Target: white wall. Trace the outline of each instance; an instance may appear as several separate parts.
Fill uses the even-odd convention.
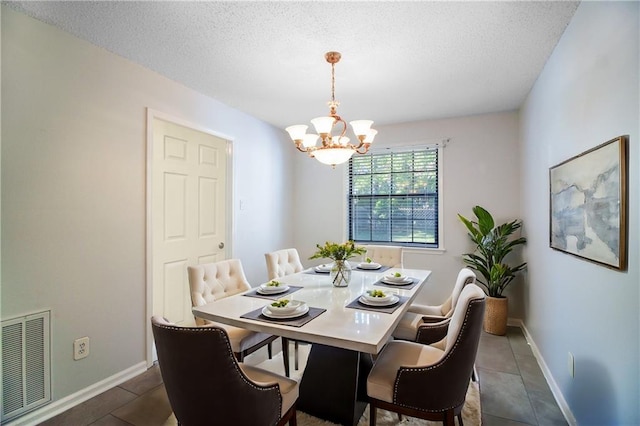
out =
[[[292,219],[290,150],[284,132],[97,47],[2,6],[2,230],[2,318],[7,318],[48,308],[52,309],[52,334],[53,396],[55,401],[144,361],[147,324],[145,298],[145,247],[146,107],[152,108],[224,134],[234,139],[235,230],[233,255],[241,259],[251,282],[267,279],[263,252],[291,245],[293,233],[287,225]],[[84,336],[91,337],[91,356],[81,361],[72,361],[72,340]],[[246,209],[236,208],[241,198]]]
[[[450,139],[443,153],[443,187],[444,253],[412,249],[405,255],[405,267],[426,268],[433,270],[429,283],[418,296],[418,303],[440,303],[449,296],[458,272],[463,265],[461,254],[473,250],[465,229],[458,219],[457,213],[472,217],[472,207],[479,204],[487,208],[498,221],[520,218],[519,193],[519,175],[518,116],[516,112],[499,113],[457,118],[406,123],[377,127],[379,131],[374,145],[378,147],[413,145],[428,142],[436,142],[446,138]],[[296,229],[294,240],[304,261],[314,252],[315,244],[328,240],[339,241],[346,238],[346,205],[347,165],[338,165],[335,170],[299,153],[296,162]],[[514,282],[506,294],[510,295],[510,317],[521,318],[522,301],[519,295],[521,282]],[[382,96],[380,102],[388,102]]]
[[[529,263],[525,323],[577,422],[582,425],[639,425],[640,377],[639,338],[640,334],[639,275],[639,172],[640,166],[639,133],[639,2],[582,2],[530,94],[521,112],[522,210],[529,240],[525,255]],[[548,168],[619,135],[629,135],[629,201],[628,206],[629,268],[622,273],[549,249],[549,193]],[[567,365],[568,351],[575,356],[575,378],[569,377]]]

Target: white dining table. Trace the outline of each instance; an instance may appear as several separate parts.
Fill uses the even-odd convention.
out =
[[[398,322],[431,274],[430,270],[393,268],[380,272],[373,270],[360,270],[354,267],[348,287],[334,287],[327,273],[317,273],[310,269],[277,279],[282,283],[302,288],[285,297],[305,302],[309,307],[327,310],[301,327],[240,317],[270,304],[273,300],[242,295],[224,298],[193,309],[193,314],[198,317],[255,331],[278,335],[290,339],[313,343],[300,386],[299,409],[313,415],[344,425],[356,425],[366,405],[366,377],[373,363],[372,355],[378,354],[389,340]],[[367,291],[372,289],[386,290],[403,297],[404,303],[391,313],[369,310],[362,306],[354,308],[347,306]],[[376,285],[384,276],[399,272],[414,279],[415,284],[411,286],[384,286]]]

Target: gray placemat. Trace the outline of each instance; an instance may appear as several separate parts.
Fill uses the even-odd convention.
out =
[[[412,283],[408,284],[397,285],[393,284],[389,284],[385,283],[381,280],[380,280],[373,284],[376,286],[381,286],[390,288],[394,288],[398,289],[407,290],[411,289],[416,286],[419,282],[419,280],[415,278],[410,278],[412,279]]]
[[[308,313],[299,317],[287,319],[275,319],[267,317],[261,313],[263,308],[259,308],[253,311],[247,313],[240,316],[240,318],[252,319],[254,320],[296,327],[300,327],[317,317],[326,311],[327,309],[310,307]]]
[[[354,300],[345,307],[350,308],[365,310],[388,313],[392,313],[406,302],[410,298],[405,296],[399,296],[398,294],[399,301],[393,305],[387,306],[373,306],[362,303],[359,301],[360,295]]]
[[[372,272],[376,273],[383,272],[389,269],[391,269],[391,267],[387,266],[381,266],[381,267],[377,269],[373,269],[361,268],[357,266],[353,269],[356,269],[363,272]]]
[[[271,295],[265,295],[257,292],[257,288],[250,291],[242,295],[244,296],[254,297],[272,300],[277,300],[287,295],[295,292],[301,289],[301,286],[289,286],[289,289],[287,291]]]

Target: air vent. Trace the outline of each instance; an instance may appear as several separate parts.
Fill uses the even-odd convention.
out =
[[[45,311],[40,313],[2,321],[2,389],[3,393],[2,408],[2,422],[6,422],[43,405],[51,401],[50,380],[50,311]]]

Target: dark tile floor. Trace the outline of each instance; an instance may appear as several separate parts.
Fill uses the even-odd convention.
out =
[[[480,381],[482,416],[482,424],[487,426],[520,425],[535,425],[546,426],[567,424],[557,405],[534,356],[520,328],[510,326],[506,336],[496,336],[483,333],[480,343],[476,365]],[[158,367],[154,366],[146,372],[135,378],[91,399],[43,423],[49,426],[132,426],[167,426],[175,424],[166,395]],[[254,354],[259,358],[266,358],[266,351]]]

